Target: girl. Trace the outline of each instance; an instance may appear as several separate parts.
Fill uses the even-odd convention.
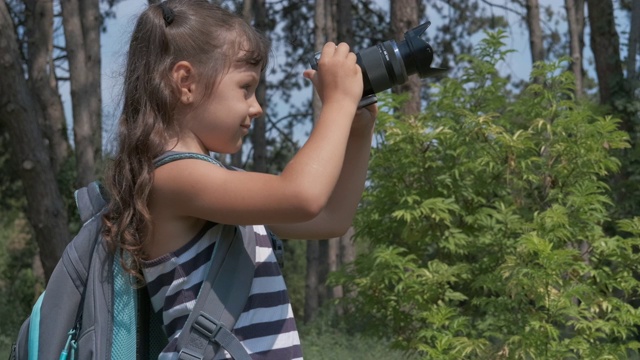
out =
[[[108,214],[104,218],[104,235],[114,252],[121,252],[126,270],[146,283],[154,311],[162,314],[164,329],[169,340],[161,355],[162,359],[177,359],[176,341],[198,294],[213,249],[208,233],[218,224],[240,225],[246,231],[255,231],[257,242],[255,277],[251,289],[251,296],[233,330],[253,359],[302,359],[302,352],[285,285],[273,254],[265,227],[251,224],[265,224],[268,229],[283,238],[323,239],[342,235],[350,225],[363,190],[377,107],[356,111],[363,91],[362,75],[355,56],[346,44],[325,44],[317,71],[307,69],[303,75],[312,82],[324,105],[309,139],[279,175],[234,171],[198,159],[182,159],[154,169],[153,161],[167,152],[187,152],[208,155],[212,152],[233,153],[241,149],[243,137],[248,134],[252,119],[261,116],[262,109],[255,96],[261,72],[265,67],[269,50],[268,41],[240,18],[204,0],[168,0],[147,8],[137,20],[129,46],[125,75],[123,111],[119,121],[118,150],[107,177],[107,186],[112,197]]]

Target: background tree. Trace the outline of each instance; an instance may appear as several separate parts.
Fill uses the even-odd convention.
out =
[[[392,0],[390,6],[391,24],[393,39],[403,40],[405,32],[412,29],[421,23],[420,14],[424,13],[424,7],[421,0]],[[406,114],[419,114],[421,107],[421,98],[420,94],[421,86],[421,80],[416,76],[410,76],[406,83],[395,87],[394,92],[406,94],[407,99],[399,110]]]
[[[638,72],[637,68],[637,58],[640,48],[639,44],[640,40],[640,1],[636,0],[632,0],[631,15],[629,34],[627,65],[627,75],[630,82],[630,92],[635,95],[635,91],[639,88],[638,84],[640,81],[637,76]]]
[[[253,171],[263,172],[267,171],[268,150],[267,141],[267,119],[268,107],[266,93],[266,82],[265,71],[261,75],[261,80],[256,91],[256,96],[263,110],[263,115],[257,118],[253,119],[251,133],[249,137],[251,145],[251,160],[248,165]],[[264,0],[246,0],[242,2],[241,10],[242,15],[246,21],[252,24],[267,37],[272,29],[272,24],[267,17],[267,8]],[[231,161],[231,165],[241,168],[244,167],[244,159],[243,148],[230,156]]]
[[[529,38],[532,63],[534,63],[545,60],[545,53],[543,45],[543,35],[540,20],[540,6],[538,0],[526,0],[526,12],[527,26],[529,30]]]
[[[591,48],[594,53],[595,66],[598,79],[600,102],[605,105],[614,106],[616,101],[619,101],[624,95],[624,79],[620,54],[620,47],[619,36],[615,26],[613,5],[612,0],[605,0],[599,1],[587,0],[588,8],[588,14],[591,32]],[[624,130],[629,131],[633,130],[633,126],[626,120],[622,125]]]
[[[616,114],[622,120],[620,126],[631,135],[631,148],[620,151],[618,155],[622,162],[621,171],[611,176],[610,180],[616,205],[615,218],[623,218],[640,214],[636,199],[640,194],[640,185],[635,180],[640,172],[638,165],[640,154],[637,141],[637,135],[638,129],[636,125],[639,119],[640,105],[639,95],[630,90],[634,79],[625,78],[621,56],[620,42],[615,20],[613,0],[594,1],[587,0],[588,17],[591,33],[590,41],[595,61],[595,70],[597,77],[599,103],[605,107],[605,111]],[[635,24],[631,12],[631,24]],[[634,71],[627,71],[627,76]]]
[[[570,39],[570,55],[572,60],[570,67],[576,82],[575,94],[577,98],[581,98],[584,92],[583,67],[584,30],[584,9],[585,7],[584,0],[565,0],[565,7]]]
[[[59,174],[63,166],[68,160],[71,151],[66,130],[67,130],[66,120],[58,87],[58,83],[55,73],[53,42],[54,2],[30,0],[24,2],[25,8],[24,20],[26,37],[28,41],[28,55],[26,59],[31,90],[38,102],[42,111],[44,121],[41,124],[44,136],[49,145],[49,157],[55,174]]]
[[[266,113],[268,110],[268,105],[266,102],[266,77],[264,71],[261,75],[261,80],[256,92],[256,96],[264,112],[261,116],[253,120],[251,137],[251,142],[253,146],[253,165],[252,167],[254,171],[263,172],[267,172],[267,161],[268,157],[266,136],[267,128],[267,120]],[[254,17],[255,21],[254,26],[267,36],[270,29],[267,17],[267,10],[264,0],[253,0]]]
[[[96,179],[98,164],[101,158],[101,134],[102,130],[100,73],[100,43],[99,28],[101,23],[97,0],[80,1],[76,0],[60,0],[62,11],[62,19],[65,35],[65,46],[69,67],[69,73],[73,114],[74,141],[76,158],[77,186],[84,186]]]
[[[50,276],[69,239],[67,213],[54,174],[39,124],[45,121],[39,104],[31,92],[25,76],[12,20],[5,2],[0,2],[0,53],[5,54],[0,59],[4,72],[0,82],[0,93],[2,97],[0,104],[0,119],[2,126],[9,134],[11,150],[27,199],[26,213],[33,228],[40,252],[46,278]]]

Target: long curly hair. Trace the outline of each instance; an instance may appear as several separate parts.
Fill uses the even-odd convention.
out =
[[[112,254],[119,252],[122,266],[129,273],[142,282],[140,261],[145,259],[143,244],[151,233],[152,221],[148,206],[148,198],[153,183],[154,159],[166,151],[169,139],[178,136],[179,128],[174,119],[174,111],[179,101],[179,88],[170,75],[175,63],[185,60],[193,65],[198,82],[205,85],[205,97],[210,96],[221,77],[236,60],[265,68],[269,52],[269,41],[237,15],[204,0],[168,0],[163,3],[151,5],[139,16],[131,36],[124,78],[123,108],[118,124],[118,145],[116,153],[107,171],[105,184],[110,195],[109,208],[103,218],[103,235]]]

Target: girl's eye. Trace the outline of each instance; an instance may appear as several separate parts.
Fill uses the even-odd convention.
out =
[[[255,91],[255,87],[252,85],[254,84],[247,84],[242,86],[242,89],[247,96],[252,95]]]

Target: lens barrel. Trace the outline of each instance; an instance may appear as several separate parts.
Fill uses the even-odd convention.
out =
[[[363,97],[383,91],[390,88],[395,85],[402,84],[407,81],[408,75],[398,47],[395,41],[391,40],[363,50],[357,53],[357,62],[360,66],[362,70],[364,84]]]

